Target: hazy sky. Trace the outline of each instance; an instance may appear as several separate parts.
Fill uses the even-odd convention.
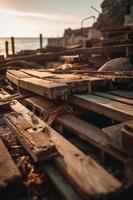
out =
[[[38,36],[40,32],[45,36],[62,36],[64,29],[69,27],[73,28],[77,28],[81,26],[81,20],[86,17],[93,15],[97,16],[97,13],[89,7],[92,5],[95,6],[100,12],[100,5],[103,0],[47,0],[49,1],[43,0],[0,0],[0,37],[13,36],[18,37],[22,36],[23,37],[32,37]],[[83,25],[88,26],[92,24],[92,20],[89,20]]]

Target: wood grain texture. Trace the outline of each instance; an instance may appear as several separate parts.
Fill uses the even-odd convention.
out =
[[[133,119],[133,107],[129,105],[123,104],[125,103],[116,102],[116,101],[101,97],[93,95],[74,95],[70,97],[69,102],[73,104],[83,108],[89,111],[93,111],[100,114],[115,120],[119,122],[129,121],[129,120]]]
[[[54,143],[59,154],[60,155],[54,158],[54,162],[57,167],[72,184],[79,193],[86,199],[90,198],[91,197],[99,197],[108,195],[113,192],[117,191],[121,187],[121,183],[118,181],[113,177],[89,156],[87,156],[78,149],[64,138],[58,133],[51,128],[49,130],[49,135],[51,139],[52,142]],[[27,118],[27,114],[29,113],[29,110],[24,107],[24,106],[17,102],[10,106],[14,111],[18,113],[19,112],[25,118]],[[47,124],[39,119],[38,120],[42,127],[43,126],[47,126]]]

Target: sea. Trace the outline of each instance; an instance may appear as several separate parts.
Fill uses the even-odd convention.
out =
[[[34,50],[40,48],[39,38],[15,38],[15,52],[17,52],[21,50]],[[11,54],[11,39],[9,38],[0,38],[0,55],[5,55],[5,41],[8,41],[9,43],[9,54]],[[46,47],[47,43],[47,39],[45,38],[43,38],[43,47]]]

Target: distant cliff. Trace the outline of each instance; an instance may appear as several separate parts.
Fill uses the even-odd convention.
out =
[[[109,28],[107,27],[113,26],[124,25],[128,25],[132,24],[133,26],[133,0],[104,0],[102,4],[101,3],[102,12],[99,16],[97,21],[93,26],[98,29]]]

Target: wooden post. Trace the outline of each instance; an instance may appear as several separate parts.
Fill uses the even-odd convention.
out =
[[[15,48],[14,37],[11,37],[11,43],[12,55],[15,55]]]
[[[6,57],[10,56],[9,55],[9,42],[7,41],[5,41],[5,47]]]
[[[41,33],[39,39],[40,37],[40,49],[44,48],[43,47],[43,38]]]

